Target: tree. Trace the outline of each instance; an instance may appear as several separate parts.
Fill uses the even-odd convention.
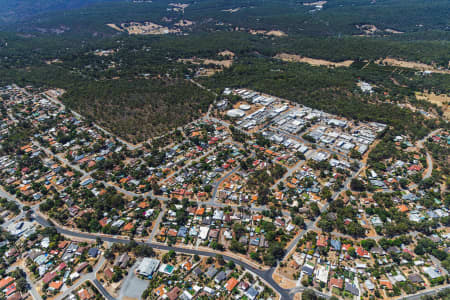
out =
[[[316,294],[315,294],[314,290],[307,288],[307,290],[306,288],[302,294],[302,300],[316,300],[317,298]]]
[[[230,260],[227,264],[227,267],[230,269],[234,269],[236,267],[234,262]]]
[[[357,255],[357,254],[354,247],[350,247],[348,251],[348,253],[350,256],[355,258]]]
[[[239,242],[235,239],[232,239],[230,244],[229,249],[234,252],[237,252],[245,254],[247,251],[247,249],[245,245]]]
[[[244,225],[240,223],[235,223],[233,226],[233,232],[235,233],[236,239],[238,239],[246,233],[246,230]]]
[[[113,260],[115,257],[115,256],[112,250],[110,249],[106,249],[104,254],[105,258],[109,260]]]
[[[25,278],[23,277],[19,278],[16,282],[16,286],[19,291],[23,293],[27,291],[28,289],[28,284]]]
[[[25,215],[25,216],[27,220],[31,220],[32,219],[33,211],[32,210],[28,210]]]
[[[294,217],[293,222],[296,225],[300,227],[304,227],[305,221],[304,223],[304,218],[300,216],[298,216],[298,215]]]
[[[320,195],[322,199],[324,199],[328,201],[331,200],[332,194],[331,190],[327,187],[324,187],[322,190]]]
[[[224,265],[225,263],[225,261],[222,255],[218,254],[217,253],[216,258],[217,262],[221,265]]]
[[[350,157],[354,159],[361,159],[361,154],[359,152],[354,149],[353,148],[350,152]]]
[[[361,241],[361,245],[364,249],[369,250],[376,245],[375,241],[370,239],[366,239],[368,240],[363,240]]]
[[[352,178],[350,185],[351,189],[357,191],[361,192],[365,190],[366,188],[363,182],[355,178],[353,180]]]
[[[320,213],[320,210],[316,202],[311,202],[310,207],[310,212],[311,216],[317,217]]]
[[[317,226],[322,229],[322,230],[326,232],[330,232],[332,231],[334,226],[334,222],[333,222],[329,220],[325,217],[322,217],[318,223],[318,225]]]

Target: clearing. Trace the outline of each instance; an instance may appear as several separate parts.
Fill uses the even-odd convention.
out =
[[[295,288],[296,286],[296,281],[285,278],[285,277],[275,273],[272,276],[272,277],[276,283],[280,285],[280,287],[287,289]]]
[[[218,55],[226,57],[228,56],[229,57],[234,58],[235,54],[234,52],[228,50],[224,50],[224,51],[218,53]]]
[[[283,37],[288,35],[284,32],[279,30],[272,30],[268,31],[264,30],[254,30],[252,29],[248,32],[251,34],[255,35],[259,34],[268,36]]]
[[[170,10],[177,12],[182,12],[184,13],[185,8],[189,7],[190,4],[176,3],[169,3],[169,6],[172,6],[172,9]]]
[[[307,63],[313,66],[317,66],[338,67],[349,67],[353,62],[353,60],[347,60],[340,62],[334,62],[321,59],[316,59],[302,56],[294,54],[280,53],[281,54],[277,54],[274,58],[279,59],[286,62],[298,62]]]
[[[365,33],[363,34],[365,35],[372,35],[379,31],[379,30],[375,25],[369,24],[363,24],[361,25],[355,25],[355,27]]]
[[[47,60],[44,62],[48,65],[55,64],[63,63],[64,62],[60,59],[54,59],[50,60]]]
[[[389,33],[396,34],[403,34],[404,32],[393,29],[387,28],[389,29],[385,29],[384,31]]]
[[[313,2],[303,3],[304,6],[322,6],[328,2],[326,1],[315,1],[317,2]]]
[[[376,27],[375,25],[371,24],[363,24],[361,25],[355,25],[355,27],[363,32],[364,33],[359,36],[370,36],[375,34],[379,34],[383,32],[389,33],[392,34],[403,34],[404,32],[389,28],[382,30]]]
[[[241,9],[239,6],[238,8],[232,9],[227,9],[221,11],[226,12],[233,13],[239,11]]]
[[[190,58],[186,59],[178,59],[179,62],[187,63],[191,63],[197,65],[208,65],[212,64],[217,66],[222,67],[228,68],[232,66],[233,60],[219,60],[209,59],[193,58]]]
[[[169,29],[168,27],[157,24],[150,22],[131,22],[129,23],[123,23],[119,26],[115,24],[106,24],[111,28],[112,28],[121,32],[125,31],[132,35],[159,35],[173,33],[178,33],[181,31],[178,29]]]
[[[183,19],[173,25],[176,25],[174,26],[185,27],[191,26],[195,23],[192,21]]]
[[[420,100],[425,100],[437,105],[442,108],[442,109],[444,113],[444,117],[448,120],[450,120],[450,106],[449,108],[450,100],[450,96],[449,96],[445,94],[437,95],[434,93],[424,93],[416,92],[416,98]]]
[[[218,72],[222,72],[224,68],[230,68],[233,63],[233,59],[234,53],[230,51],[223,51],[217,55],[231,57],[231,59],[221,60],[207,59],[199,58],[193,57],[195,58],[178,59],[178,62],[189,63],[196,65],[213,65],[215,67],[201,68],[197,71],[196,76],[208,76],[206,77],[212,76]]]
[[[418,62],[410,62],[388,57],[384,59],[380,59],[376,61],[377,64],[384,65],[394,66],[413,69],[421,71],[428,71],[438,73],[446,74],[450,74],[450,70],[437,68],[434,66]]]

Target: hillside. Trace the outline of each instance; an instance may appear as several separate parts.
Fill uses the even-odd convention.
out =
[[[361,120],[375,120],[395,126],[399,131],[422,137],[426,129],[437,125],[434,121],[424,119],[416,110],[423,109],[438,117],[444,113],[440,107],[415,96],[418,92],[449,93],[450,35],[448,31],[448,1],[437,0],[432,2],[387,0],[378,2],[345,0],[314,3],[299,1],[258,0],[246,1],[205,0],[176,3],[167,0],[139,3],[131,1],[75,1],[70,7],[54,1],[41,2],[45,9],[35,11],[38,16],[10,22],[6,27],[10,32],[0,32],[0,82],[5,85],[12,83],[42,87],[58,87],[67,90],[66,102],[69,106],[104,125],[129,140],[141,140],[159,134],[169,127],[178,126],[190,120],[205,110],[211,98],[188,83],[186,77],[202,81],[212,89],[218,89],[228,86],[244,86],[262,90],[322,109]],[[377,87],[378,96],[371,98],[354,92],[358,80],[366,80]],[[9,4],[13,13],[34,6],[22,2],[22,6]],[[284,56],[297,58],[299,62],[279,60]],[[422,76],[423,67],[434,72],[428,76]],[[233,58],[221,56],[224,51],[233,54]],[[227,59],[228,68],[219,67]],[[395,104],[394,110],[385,104]],[[65,13],[52,11],[61,8]],[[343,66],[337,69],[328,66]]]
[[[17,21],[28,19],[31,17],[41,14],[54,11],[61,11],[78,8],[98,2],[103,2],[118,1],[120,0],[72,0],[68,1],[64,0],[22,0],[18,1],[4,0],[0,0],[0,7],[2,8],[0,12],[0,24],[13,23]]]

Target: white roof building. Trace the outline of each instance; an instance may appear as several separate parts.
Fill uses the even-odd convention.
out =
[[[144,258],[140,264],[137,269],[137,273],[143,276],[145,276],[147,277],[152,275],[158,269],[160,262],[159,260],[150,258]]]
[[[205,240],[208,236],[208,235],[210,228],[205,226],[201,226],[203,227],[200,227],[200,231],[199,236],[200,239]]]
[[[243,110],[239,109],[232,109],[228,111],[226,112],[228,113],[226,113],[228,117],[233,118],[241,118],[246,115],[245,114]]]

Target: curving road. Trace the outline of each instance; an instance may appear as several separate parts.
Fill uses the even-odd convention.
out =
[[[291,290],[282,288],[273,280],[272,275],[275,269],[274,267],[268,270],[261,270],[249,264],[234,257],[222,254],[223,258],[228,261],[233,261],[236,265],[240,265],[244,269],[254,273],[262,279],[281,296],[281,299],[292,299],[294,294],[303,290],[303,288],[295,288],[295,290]],[[56,228],[57,232],[63,235],[76,238],[90,240],[95,240],[100,237],[104,242],[116,243],[129,243],[130,240],[122,238],[111,237],[88,233],[72,231],[61,227],[59,225],[51,224],[45,219],[36,213],[35,218],[36,222],[43,226],[47,227],[52,226]],[[215,257],[218,253],[213,251],[209,251],[192,249],[187,249],[178,247],[174,247],[150,242],[136,242],[140,244],[145,244],[155,249],[167,251],[171,250],[180,253],[211,257]],[[108,294],[105,289],[101,290],[101,284],[97,282],[95,278],[85,278],[91,280],[109,300]],[[320,296],[328,298],[329,297],[325,294],[315,291]],[[95,272],[91,273],[95,275]]]

